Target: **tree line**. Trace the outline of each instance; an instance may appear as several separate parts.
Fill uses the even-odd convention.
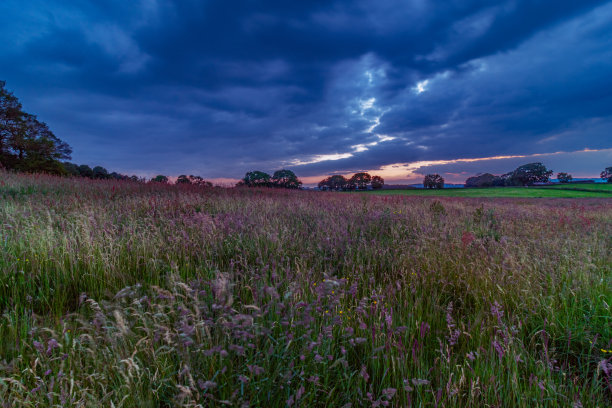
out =
[[[244,177],[236,185],[236,187],[269,187],[293,189],[298,189],[302,186],[302,182],[298,178],[292,170],[283,169],[274,172],[272,176],[265,172],[257,170],[247,172]]]
[[[513,186],[528,186],[537,183],[548,183],[554,171],[548,169],[540,162],[535,162],[522,165],[510,172],[497,176],[490,173],[486,173],[467,178],[465,183],[465,187],[490,187]],[[559,172],[556,177],[560,183],[571,183],[573,180],[573,176],[566,172]],[[612,167],[608,167],[600,173],[600,177],[608,182],[612,182]]]
[[[115,172],[110,172],[105,168],[101,166],[96,166],[92,168],[86,164],[79,165],[69,162],[63,162],[61,165],[63,170],[61,174],[70,176],[81,177],[92,179],[98,179],[102,180],[106,179],[115,180],[128,180],[138,182],[146,182],[146,179],[135,175],[130,176]]]
[[[364,172],[359,172],[348,178],[341,175],[331,175],[318,183],[318,188],[322,190],[348,191],[353,190],[366,190],[370,185],[372,189],[381,189],[384,184],[384,179],[378,175],[372,176],[368,173]]]

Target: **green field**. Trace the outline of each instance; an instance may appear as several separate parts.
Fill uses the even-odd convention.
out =
[[[483,188],[451,188],[439,190],[414,189],[406,190],[384,190],[368,191],[367,194],[396,195],[427,196],[470,197],[512,198],[510,197],[531,198],[612,198],[612,183],[598,183],[596,184],[570,184],[554,186],[528,187],[505,187]]]

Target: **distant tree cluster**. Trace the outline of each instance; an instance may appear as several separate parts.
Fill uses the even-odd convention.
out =
[[[547,169],[541,162],[536,162],[523,165],[508,173],[498,176],[488,173],[486,173],[468,178],[465,183],[465,187],[488,187],[511,186],[525,186],[532,185],[536,183],[548,183],[553,171]],[[558,177],[561,182],[571,182],[572,176],[567,173],[558,173]]]
[[[465,187],[490,187],[495,186],[504,185],[504,182],[502,178],[489,173],[486,173],[471,177],[469,177],[465,183]]]
[[[612,166],[605,168],[604,171],[601,172],[600,177],[608,183],[612,183]]]
[[[6,89],[4,81],[0,81],[0,167],[22,171],[35,172],[44,172],[58,174],[64,174],[64,169],[59,160],[70,159],[72,151],[69,145],[55,136],[45,123],[38,120],[36,116],[23,111],[22,106],[17,97]]]
[[[332,175],[320,181],[318,184],[319,189],[324,190],[344,191],[355,190],[366,190],[370,185],[372,189],[381,189],[384,184],[384,179],[379,176],[372,176],[368,173],[364,172],[360,172],[347,179],[347,178],[341,175]]]
[[[271,187],[293,189],[298,189],[302,186],[302,182],[297,177],[293,171],[285,169],[275,171],[271,177],[268,173],[260,171],[251,171],[246,173],[243,179],[237,183],[237,187]]]
[[[113,171],[109,173],[108,170],[101,166],[96,166],[92,168],[88,165],[84,164],[80,165],[68,162],[61,163],[63,171],[62,173],[72,176],[79,177],[83,177],[93,179],[98,179],[105,180],[103,179],[120,180],[129,180],[139,182],[145,182],[146,179],[134,175],[130,176],[118,173]]]
[[[426,188],[430,189],[435,188],[440,189],[444,187],[444,179],[438,174],[429,174],[424,177],[423,184],[424,188]]]
[[[185,175],[181,175],[176,179],[176,184],[185,185],[191,185],[203,187],[211,187],[214,185],[210,182],[205,180],[200,176],[189,175],[189,176]],[[162,178],[162,177],[166,179],[165,183],[169,183],[167,177],[163,176],[158,176],[155,178]]]
[[[558,173],[557,174],[557,180],[561,183],[568,183],[572,182],[573,178],[571,174],[564,172],[560,172]]]

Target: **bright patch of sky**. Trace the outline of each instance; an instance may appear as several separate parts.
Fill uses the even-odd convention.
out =
[[[412,89],[418,94],[420,94],[426,91],[427,89],[427,85],[429,84],[429,80],[427,79],[417,83],[415,87]]]

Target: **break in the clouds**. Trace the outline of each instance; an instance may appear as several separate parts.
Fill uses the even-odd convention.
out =
[[[544,162],[556,152],[572,152],[557,170],[595,175],[612,144],[612,1],[476,1],[374,0],[290,2],[286,1],[150,0],[131,1],[7,0],[0,3],[0,76],[22,101],[26,109],[48,123],[58,136],[74,146],[74,162],[104,165],[110,169],[146,175],[192,173],[211,178],[240,178],[247,170],[290,168],[303,178],[362,170],[409,169],[393,178],[404,179],[416,168],[464,175],[467,171],[454,173],[449,163],[470,163],[468,172],[495,171],[496,160],[460,161],[502,156],[540,157]]]

